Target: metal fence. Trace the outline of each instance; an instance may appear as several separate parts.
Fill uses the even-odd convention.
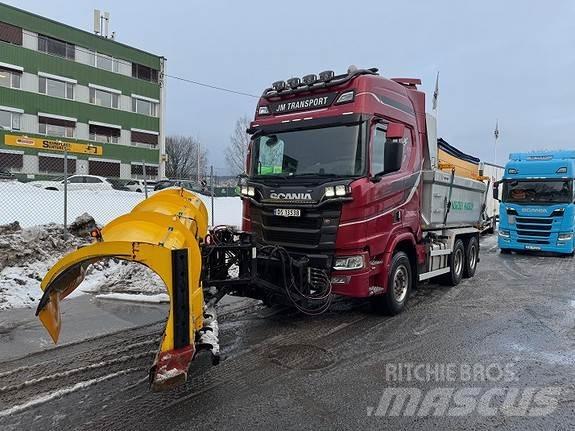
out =
[[[44,156],[35,156],[33,163],[20,152],[9,153],[0,152],[0,225],[18,221],[22,227],[28,227],[53,223],[67,225],[78,217],[86,213],[93,217],[98,225],[104,225],[114,218],[129,211],[137,204],[153,192],[157,182],[158,171],[156,166],[149,166],[144,162],[131,164],[130,179],[121,179],[120,164],[103,161],[94,162],[90,161],[87,167],[85,161],[63,154]],[[161,184],[165,186],[181,186],[199,193],[212,215],[213,207],[210,201],[213,196],[235,196],[236,189],[225,179],[209,176],[201,184],[187,179]]]

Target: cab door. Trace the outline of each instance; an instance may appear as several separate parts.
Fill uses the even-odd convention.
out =
[[[371,136],[369,175],[373,184],[369,201],[373,207],[369,213],[373,214],[368,219],[368,237],[372,240],[370,246],[372,255],[378,255],[384,251],[393,231],[402,228],[405,210],[403,206],[410,183],[411,172],[407,170],[407,162],[409,149],[407,145],[407,139],[393,140],[386,138],[387,124],[378,122],[373,125]],[[406,126],[406,133],[410,133]]]

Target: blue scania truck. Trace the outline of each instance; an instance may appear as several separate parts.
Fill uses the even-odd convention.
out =
[[[493,196],[500,201],[500,219],[498,243],[502,253],[531,250],[573,255],[574,251],[575,213],[573,180],[575,176],[575,151],[546,151],[542,152],[511,153],[502,180],[494,184]]]

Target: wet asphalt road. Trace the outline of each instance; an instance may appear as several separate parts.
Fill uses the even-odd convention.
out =
[[[163,323],[153,323],[82,342],[0,363],[0,430],[71,429],[139,430],[197,429],[442,429],[496,429],[536,430],[575,429],[575,273],[572,258],[498,254],[495,235],[482,240],[481,260],[475,277],[453,288],[425,283],[411,296],[407,311],[396,317],[379,316],[362,302],[338,302],[330,312],[318,317],[305,317],[283,309],[270,309],[250,304],[230,310],[220,318],[220,339],[224,360],[213,368],[207,357],[194,362],[188,384],[168,393],[149,393],[146,381]],[[385,403],[391,389],[411,393],[407,401],[415,400],[411,410],[408,401],[403,407]],[[426,373],[406,375],[417,366]],[[463,404],[461,397],[464,391],[469,396]]]

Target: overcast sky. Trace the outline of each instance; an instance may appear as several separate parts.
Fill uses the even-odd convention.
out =
[[[420,77],[430,102],[436,72],[440,70],[439,135],[462,150],[488,161],[494,158],[493,130],[498,117],[500,132],[498,160],[502,164],[510,151],[540,149],[575,148],[575,2],[569,0],[548,2],[460,1],[272,1],[164,0],[160,2],[96,0],[69,1],[57,0],[20,0],[7,3],[86,30],[91,30],[93,8],[111,12],[111,27],[119,41],[166,57],[169,74],[258,95],[273,81],[329,69],[342,73],[351,63],[361,67],[378,67],[382,76]],[[167,134],[195,135],[208,147],[210,160],[219,170],[225,168],[224,151],[236,119],[243,115],[253,116],[257,99],[217,91],[169,79],[167,83]]]

